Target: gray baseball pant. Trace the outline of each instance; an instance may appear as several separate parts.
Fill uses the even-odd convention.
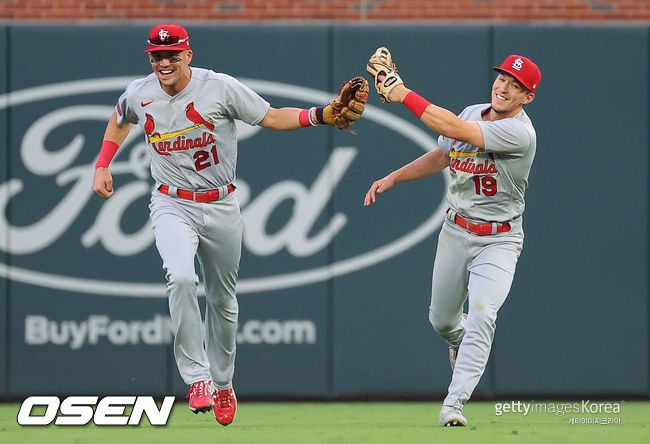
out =
[[[524,237],[520,218],[511,223],[511,231],[483,237],[472,233],[446,219],[440,232],[432,279],[432,292],[429,319],[435,330],[453,347],[459,347],[456,363],[448,393],[442,404],[462,408],[476,387],[487,365],[496,325],[497,313],[508,295],[514,275],[517,261],[522,249]],[[469,299],[467,318],[462,317],[464,302]]]
[[[211,379],[218,390],[232,387],[236,348],[235,342],[238,317],[238,303],[235,292],[241,254],[243,224],[238,202],[233,192],[219,201],[201,203],[173,197],[154,191],[150,202],[151,218],[157,248],[162,259],[166,277],[169,308],[175,334],[174,345],[174,354],[180,374],[186,384]],[[198,276],[195,271],[195,255],[199,260],[205,285],[206,299],[205,321],[203,323],[197,297]]]

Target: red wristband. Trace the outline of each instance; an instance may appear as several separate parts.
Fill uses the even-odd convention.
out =
[[[420,119],[426,109],[431,103],[416,93],[412,91],[407,94],[402,103],[412,112]]]
[[[324,106],[319,107],[313,107],[309,109],[304,109],[300,111],[299,118],[299,122],[302,127],[315,126],[326,123],[323,119],[323,112]]]
[[[308,109],[302,109],[299,115],[299,122],[302,127],[306,127],[311,126],[309,118],[309,114],[310,110]]]
[[[100,152],[99,157],[95,166],[96,169],[102,167],[107,168],[115,155],[119,147],[119,145],[114,142],[107,140],[103,140]]]

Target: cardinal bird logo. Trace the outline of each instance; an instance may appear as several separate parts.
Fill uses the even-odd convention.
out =
[[[155,134],[153,134],[154,128],[155,130],[155,125],[153,117],[149,114],[147,113],[145,114],[146,118],[146,121],[144,125],[144,129],[147,136],[155,136]]]
[[[187,118],[196,124],[203,125],[210,130],[214,130],[215,126],[210,122],[205,120],[194,108],[194,103],[192,102],[187,105],[185,109]]]

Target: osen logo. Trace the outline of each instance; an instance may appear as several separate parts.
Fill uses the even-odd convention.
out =
[[[69,103],[73,96],[114,93],[116,98],[133,77],[113,77],[54,84],[17,91],[0,96],[0,110],[40,102],[48,103],[44,115],[29,113],[32,119],[22,135],[19,146],[7,147],[18,154],[27,176],[10,178],[0,184],[0,234],[0,253],[9,253],[16,259],[9,265],[0,257],[0,277],[23,283],[54,289],[99,295],[149,297],[166,297],[162,278],[147,282],[117,281],[112,278],[120,275],[119,270],[99,275],[102,267],[89,267],[84,258],[73,264],[74,270],[66,270],[65,263],[47,264],[48,270],[35,268],[46,262],[31,259],[57,247],[57,241],[65,242],[65,256],[70,256],[69,251],[78,242],[88,257],[101,253],[119,257],[123,261],[153,251],[153,234],[147,219],[135,229],[124,230],[125,214],[136,200],[146,198],[152,187],[148,171],[149,161],[141,130],[134,126],[110,168],[117,185],[114,196],[103,203],[97,214],[89,214],[87,207],[93,198],[92,185],[94,161],[81,164],[82,153],[97,152],[101,134],[97,133],[97,140],[77,134],[61,146],[52,146],[51,139],[83,121],[91,121],[101,129],[113,111],[113,106],[86,104],[51,108],[59,102]],[[356,222],[340,211],[329,212],[328,203],[359,151],[356,146],[335,146],[319,172],[308,185],[296,180],[282,179],[254,195],[244,177],[237,179],[237,193],[245,223],[243,246],[248,253],[260,258],[270,257],[283,250],[298,260],[307,259],[325,250],[342,231]],[[323,266],[311,266],[304,269],[277,271],[272,275],[239,278],[238,293],[256,293],[306,285],[360,270],[386,260],[413,247],[438,229],[443,220],[445,207],[444,194],[429,196],[441,200],[434,211],[407,233],[395,233],[393,238],[378,241],[379,246]],[[438,146],[431,134],[395,115],[373,106],[367,106],[363,118],[396,133],[410,144],[427,151]],[[46,209],[40,220],[24,222],[9,219],[8,208],[13,202],[24,201],[25,190],[36,178],[64,196],[53,201],[38,202],[39,210]],[[329,102],[332,93],[262,80],[240,79],[265,98],[277,97],[311,104]],[[293,201],[293,210],[280,230],[269,232],[268,222],[287,199]],[[260,128],[237,123],[239,142],[255,136]],[[349,138],[345,144],[363,143],[361,139]],[[137,267],[155,268],[150,260]],[[446,185],[450,178],[445,170],[443,177]],[[75,230],[83,230],[80,237]]]
[[[17,418],[18,424],[25,426],[45,426],[53,423],[58,426],[84,426],[92,421],[95,425],[134,426],[140,425],[142,416],[146,415],[152,426],[163,426],[167,424],[175,400],[175,396],[166,396],[159,409],[152,396],[108,396],[101,399],[97,396],[68,396],[61,401],[57,396],[29,396],[21,405]],[[45,412],[41,414],[34,413],[35,407],[45,407]],[[131,413],[126,413],[126,406],[133,406]]]

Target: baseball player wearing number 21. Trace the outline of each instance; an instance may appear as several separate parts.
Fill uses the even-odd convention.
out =
[[[139,124],[144,131],[145,142],[151,159],[150,171],[155,183],[149,206],[156,246],[162,259],[166,279],[169,308],[175,334],[174,353],[180,375],[189,387],[189,407],[195,413],[213,411],[218,424],[229,425],[235,417],[237,403],[232,384],[234,370],[238,313],[236,286],[240,260],[243,224],[236,192],[237,137],[235,119],[273,130],[291,130],[324,124],[347,130],[362,115],[368,95],[368,82],[359,76],[342,85],[339,95],[327,105],[308,109],[275,108],[248,87],[228,75],[190,66],[192,58],[188,33],[181,25],[163,24],[150,29],[146,51],[153,73],[130,83],[120,97],[107,125],[95,171],[93,190],[107,200],[114,194],[113,181],[108,166],[129,133],[132,124]],[[194,265],[195,255],[199,258],[206,295],[205,323],[203,322],[197,298],[198,277]]]
[[[397,184],[434,175],[448,166],[451,178],[447,193],[448,210],[439,237],[432,278],[432,290],[429,318],[433,328],[449,343],[449,357],[453,373],[451,382],[439,416],[440,426],[464,426],[468,423],[462,411],[486,368],[496,324],[497,312],[508,295],[523,245],[522,214],[524,210],[524,195],[536,148],[536,132],[523,107],[533,101],[541,79],[539,67],[526,57],[510,54],[500,66],[493,67],[498,73],[492,87],[490,103],[473,105],[466,108],[458,116],[429,102],[404,86],[388,48],[381,47],[371,56],[366,69],[374,78],[377,91],[384,102],[401,102],[431,129],[439,134],[438,147],[372,184],[365,197],[364,206],[375,204],[378,195],[391,189]],[[468,299],[468,312],[463,314],[463,305]]]

